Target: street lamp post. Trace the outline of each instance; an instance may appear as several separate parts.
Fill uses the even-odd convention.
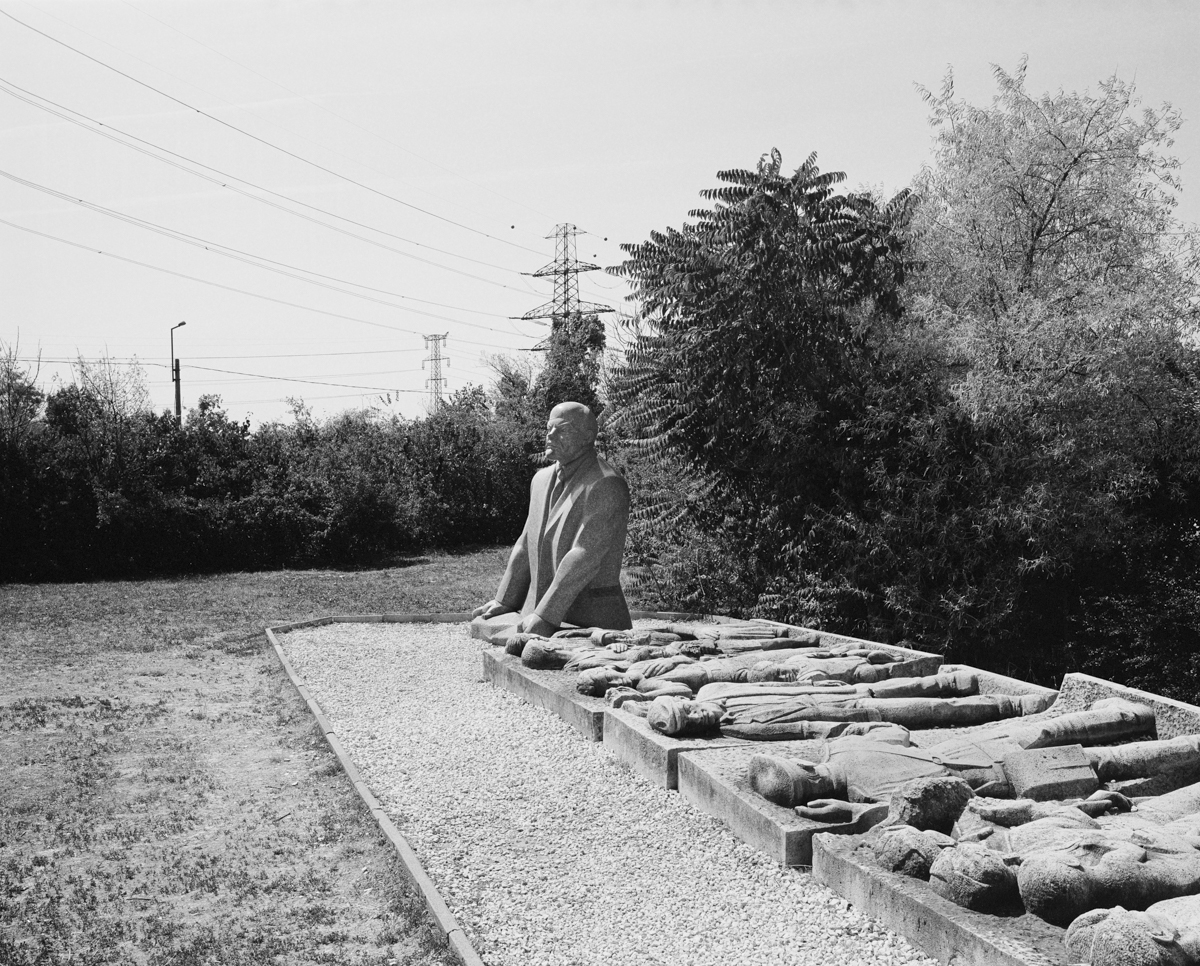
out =
[[[180,369],[179,360],[174,356],[173,341],[173,334],[175,329],[186,325],[186,321],[182,321],[171,328],[170,332],[171,354],[171,362],[172,378],[174,385],[175,407],[175,413],[177,425],[181,425],[181,390]]]

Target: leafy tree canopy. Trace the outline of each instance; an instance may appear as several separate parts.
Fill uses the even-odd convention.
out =
[[[820,173],[813,154],[791,175],[784,174],[778,150],[762,157],[755,169],[718,172],[725,185],[701,193],[714,207],[690,212],[691,223],[653,233],[647,242],[622,246],[629,256],[617,271],[631,282],[642,327],[614,381],[614,401],[622,408],[620,423],[652,452],[668,449],[730,484],[745,497],[778,504],[793,499],[801,488],[814,500],[828,485],[829,458],[815,458],[817,449],[836,448],[842,422],[861,405],[862,363],[878,349],[879,337],[901,317],[897,292],[905,271],[898,232],[908,215],[909,192],[903,192],[882,208],[869,196],[834,192],[842,173]]]

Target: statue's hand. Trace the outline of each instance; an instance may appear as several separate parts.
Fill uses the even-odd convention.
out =
[[[1076,807],[1092,818],[1098,818],[1110,811],[1123,812],[1131,811],[1134,803],[1126,796],[1117,792],[1102,789],[1090,795],[1086,800],[1075,803]]]
[[[480,618],[487,620],[500,614],[507,612],[505,606],[494,599],[474,609],[472,613],[472,618]]]
[[[816,799],[804,805],[795,807],[796,814],[814,821],[844,823],[853,821],[856,815],[856,811],[851,803],[834,799]]]
[[[517,631],[549,637],[559,630],[558,626],[551,624],[540,617],[537,613],[533,612],[523,617],[517,626]]]

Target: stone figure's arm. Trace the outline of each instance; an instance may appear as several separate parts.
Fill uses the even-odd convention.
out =
[[[608,552],[619,538],[628,516],[629,497],[627,484],[620,476],[609,476],[597,481],[589,491],[582,521],[572,547],[561,560],[552,582],[535,607],[535,613],[550,625],[560,625],[568,609],[595,575]]]
[[[536,479],[531,486],[530,510],[527,515],[525,527],[512,548],[506,568],[496,592],[495,599],[503,608],[504,612],[520,610],[525,600],[531,582],[529,536],[529,526],[534,514],[534,489],[536,485]]]

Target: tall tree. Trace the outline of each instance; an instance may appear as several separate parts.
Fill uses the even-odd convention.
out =
[[[753,169],[718,172],[725,185],[701,192],[714,207],[690,212],[691,223],[653,233],[647,242],[622,246],[629,256],[618,270],[631,284],[643,325],[614,381],[614,402],[621,407],[620,422],[650,450],[667,450],[720,479],[748,502],[782,506],[827,498],[831,477],[843,472],[841,423],[861,408],[865,370],[902,312],[896,293],[905,273],[897,231],[909,213],[907,191],[880,208],[869,196],[835,193],[843,174],[819,172],[813,154],[791,175],[783,174],[781,154],[774,150]]]
[[[534,382],[533,393],[538,405],[538,424],[543,424],[551,409],[563,401],[581,402],[598,414],[604,409],[598,393],[600,377],[600,365],[606,341],[604,325],[599,316],[593,314],[570,316],[554,319],[546,350],[546,359]]]
[[[1059,648],[1058,670],[1101,650],[1100,637],[1134,638],[1152,628],[1162,642],[1180,636],[1159,619],[1164,588],[1188,583],[1196,571],[1198,401],[1200,361],[1195,350],[1200,296],[1197,234],[1174,216],[1179,162],[1169,151],[1182,119],[1170,106],[1140,110],[1133,87],[1112,76],[1094,92],[1029,93],[1024,62],[1012,74],[996,67],[997,92],[988,106],[974,106],[956,95],[951,74],[937,93],[924,91],[935,133],[935,158],[915,182],[922,201],[913,220],[912,251],[924,268],[910,277],[910,306],[945,348],[945,382],[959,413],[940,441],[930,436],[908,456],[903,469],[877,485],[893,509],[891,532],[880,539],[910,565],[886,590],[893,609],[930,629],[941,623],[949,640],[1003,641],[1018,648],[1038,636],[1039,660]],[[946,538],[936,546],[915,539],[923,528]]]

